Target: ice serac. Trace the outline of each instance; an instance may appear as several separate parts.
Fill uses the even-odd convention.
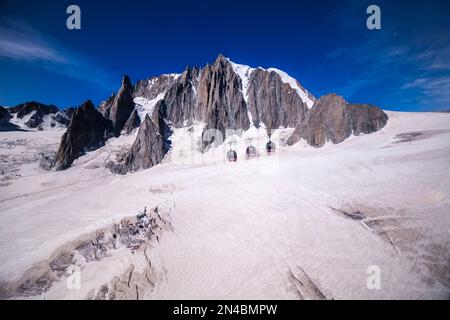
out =
[[[249,83],[247,91],[247,102],[249,110],[252,116],[252,121],[254,126],[259,127],[259,123],[263,123],[269,131],[281,127],[295,127],[304,120],[308,112],[307,97],[303,99],[297,92],[301,87],[296,83],[297,90],[289,83],[284,81],[278,72],[266,70],[261,68],[257,68],[249,75]]]
[[[305,139],[311,146],[318,147],[322,147],[328,140],[335,144],[342,142],[352,134],[357,135],[362,133],[367,134],[377,131],[384,127],[389,117],[379,108],[375,106],[364,104],[355,104],[347,103],[344,98],[335,94],[328,94],[318,99],[308,114],[305,120],[300,123],[288,140],[288,145],[293,145],[301,139]]]
[[[103,117],[101,113],[97,111],[95,107],[89,99],[75,111],[72,117],[69,125],[66,131],[62,137],[60,145],[55,159],[54,166],[58,170],[66,169],[71,166],[74,160],[90,149],[96,148],[104,143],[105,140],[113,130],[111,122]]]
[[[133,99],[133,91],[134,89],[128,76],[124,75],[121,86],[117,94],[113,99],[111,104],[112,95],[106,102],[104,107],[102,106],[104,116],[111,121],[115,130],[116,137],[120,134],[126,122],[135,108],[135,105]]]
[[[124,163],[125,171],[136,171],[149,168],[161,162],[167,151],[163,136],[159,132],[158,127],[153,122],[147,114],[139,129],[136,139],[126,156]]]
[[[234,70],[232,65],[228,59],[220,54],[213,65],[208,65],[201,70],[200,78],[197,91],[197,112],[198,118],[206,124],[206,128],[219,129],[224,135],[226,129],[240,129],[245,130],[249,129],[250,125],[247,108],[242,91],[242,81],[238,75]]]

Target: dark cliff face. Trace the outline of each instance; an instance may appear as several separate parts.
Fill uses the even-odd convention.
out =
[[[306,104],[297,93],[289,84],[283,82],[279,74],[273,71],[269,71],[258,68],[253,71],[250,76],[248,92],[248,107],[252,115],[254,125],[258,127],[260,122],[264,123],[268,129],[276,129],[280,127],[294,127],[304,119],[308,111]]]
[[[381,129],[386,125],[388,118],[387,114],[377,107],[372,105],[364,104],[349,104],[348,106],[350,113],[352,116],[352,120],[353,134],[357,135],[364,134],[368,134],[377,131]]]
[[[174,125],[179,126],[186,124],[191,124],[198,119],[196,110],[197,98],[197,94],[198,79],[200,70],[196,68],[187,67],[185,71],[181,74],[168,90],[164,97],[164,100],[167,107],[167,117]]]
[[[354,104],[349,104],[341,97],[334,94],[330,94],[322,97],[317,100],[305,120],[299,124],[294,132],[288,140],[288,145],[293,145],[301,139],[305,139],[310,145],[317,147],[323,146],[328,140],[336,144],[342,142],[352,134],[358,135],[362,133],[368,134],[377,131],[386,125],[388,117],[380,108],[374,106]]]
[[[170,74],[166,74],[151,78],[144,80],[138,81],[133,92],[133,97],[143,97],[147,99],[154,99],[160,94],[167,91],[177,80],[177,76]]]
[[[117,94],[112,99],[112,95],[105,103],[102,107],[103,114],[107,119],[111,120],[113,126],[115,131],[115,135],[118,136],[132,113],[135,107],[132,94],[134,89],[132,85],[128,76],[124,76],[122,80],[121,86]]]
[[[140,170],[149,168],[161,162],[167,151],[163,136],[159,132],[158,127],[153,122],[147,114],[139,129],[136,139],[126,157],[124,163],[125,169],[123,172]]]
[[[200,120],[206,123],[206,128],[211,128],[218,129],[224,134],[226,129],[239,129],[246,130],[250,128],[250,123],[247,112],[247,107],[242,92],[242,82],[239,76],[235,73],[231,64],[225,57],[219,55],[214,64],[206,67],[202,70],[198,87],[198,116]]]
[[[156,103],[155,109],[151,117],[147,113],[139,129],[136,138],[132,146],[126,155],[122,163],[108,165],[113,172],[124,174],[131,171],[131,172],[149,168],[161,162],[170,148],[170,140],[168,139],[172,133],[167,123],[167,107],[163,99]]]
[[[110,111],[115,99],[115,93],[113,92],[109,98],[102,102],[101,103],[98,109],[99,111],[105,118],[109,119]]]
[[[168,151],[170,147],[170,143],[169,139],[172,133],[172,132],[168,124],[168,113],[167,106],[164,100],[159,100],[155,106],[155,109],[152,116],[151,115],[151,119],[156,128],[156,129],[163,138],[166,148]]]
[[[138,114],[137,110],[134,110],[125,124],[123,129],[121,133],[130,134],[134,129],[139,127],[141,123],[141,120]]]
[[[3,124],[8,122],[12,117],[10,113],[9,113],[7,109],[6,109],[1,106],[0,107],[0,124]]]
[[[231,64],[226,58],[220,55],[212,65],[208,65],[201,69],[188,67],[178,78],[166,93],[164,100],[167,107],[167,119],[176,126],[190,125],[197,121],[205,122],[206,126],[205,130],[210,129],[218,129],[224,134],[227,129],[238,129],[247,130],[250,126],[246,104],[242,92],[242,82],[238,75],[235,73]]]
[[[105,119],[95,108],[91,101],[87,101],[74,112],[67,130],[62,137],[61,141],[55,160],[54,165],[57,170],[65,169],[71,166],[74,160],[87,151],[91,149],[94,149],[103,144],[105,140],[112,131],[113,129],[111,122]]]

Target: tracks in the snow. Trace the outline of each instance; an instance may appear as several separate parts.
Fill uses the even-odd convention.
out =
[[[325,295],[319,287],[313,280],[299,265],[294,268],[290,268],[288,276],[289,276],[290,283],[294,285],[296,292],[300,299],[305,300],[325,300],[330,298]]]
[[[24,274],[19,280],[12,283],[0,283],[0,298],[29,297],[37,296],[49,291],[54,284],[63,280],[67,280],[72,275],[74,269],[81,273],[85,268],[89,269],[91,262],[102,263],[114,263],[114,256],[126,254],[129,265],[127,271],[118,276],[111,273],[110,281],[102,285],[97,289],[92,287],[85,298],[92,299],[139,299],[149,290],[153,290],[155,283],[161,280],[165,273],[161,271],[160,274],[152,264],[147,251],[159,241],[165,231],[172,231],[172,226],[166,214],[157,207],[149,211],[145,210],[137,215],[122,219],[119,223],[106,226],[69,243],[64,244],[47,259],[36,264],[28,270]],[[108,272],[118,272],[114,268]],[[70,288],[66,288],[67,293]]]

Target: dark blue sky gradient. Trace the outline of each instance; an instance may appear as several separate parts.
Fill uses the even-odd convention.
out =
[[[215,60],[218,53],[222,53],[235,62],[252,66],[275,67],[286,71],[317,97],[325,93],[336,92],[352,102],[372,103],[387,109],[411,111],[431,111],[450,108],[450,0],[408,1],[395,0],[387,1],[343,0],[287,1],[283,0],[271,1],[222,1],[137,1],[102,1],[98,0],[48,1],[0,0],[0,47],[0,90],[0,105],[12,105],[31,100],[55,104],[60,107],[75,106],[90,98],[97,104],[119,88],[122,74],[129,74],[133,81],[164,73],[182,72],[186,65],[202,66]],[[80,5],[82,13],[82,30],[70,31],[66,28],[66,7],[71,4]],[[382,11],[382,30],[369,31],[366,27],[366,7],[371,4],[378,4]]]

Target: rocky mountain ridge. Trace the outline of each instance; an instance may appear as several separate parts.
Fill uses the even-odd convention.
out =
[[[65,127],[69,124],[73,107],[66,110],[61,110],[56,106],[51,104],[49,105],[33,101],[15,105],[14,107],[4,108],[10,115],[10,121],[20,122],[25,129],[27,128],[43,130],[52,127]]]
[[[130,78],[126,75],[122,78],[122,83],[117,95],[112,95],[102,107],[102,113],[105,118],[111,121],[113,126],[115,135],[119,136],[127,121],[135,108],[135,104],[133,100],[133,95],[134,87],[131,83]]]
[[[147,168],[161,162],[169,147],[168,143],[171,127],[175,128],[187,126],[197,123],[203,123],[206,129],[217,129],[224,134],[227,129],[247,130],[252,127],[264,127],[268,133],[281,127],[297,128],[289,141],[291,145],[303,138],[311,145],[319,147],[329,140],[335,143],[339,143],[352,134],[371,133],[383,127],[388,118],[379,108],[366,105],[347,104],[344,100],[334,95],[326,96],[317,100],[294,79],[282,71],[275,69],[252,68],[234,63],[220,54],[213,64],[201,68],[188,66],[181,74],[169,74],[138,81],[133,87],[128,76],[123,77],[120,89],[101,104],[97,113],[90,111],[85,115],[95,117],[94,123],[101,123],[99,128],[103,135],[92,127],[84,129],[94,131],[95,143],[86,143],[90,147],[103,143],[111,135],[129,134],[139,127],[136,140],[121,166],[120,173]],[[67,148],[77,140],[76,134],[83,135],[79,121],[72,119],[68,129],[71,133],[63,137],[58,157],[59,168],[67,168],[80,154],[80,148]],[[209,144],[207,140],[203,148]]]
[[[363,104],[354,104],[346,102],[343,97],[333,94],[328,94],[318,99],[304,121],[299,123],[288,141],[288,145],[292,145],[296,143],[301,139],[306,140],[309,145],[316,147],[322,147],[328,140],[335,144],[340,143],[353,134],[357,136],[361,134],[368,134],[379,130],[384,127],[389,117],[379,108],[371,105]]]
[[[74,160],[88,151],[93,150],[103,145],[105,141],[115,133],[115,129],[111,120],[105,119],[99,111],[95,107],[92,102],[88,100],[78,108],[77,108],[72,117],[67,130],[62,137],[61,142],[54,161],[53,165],[58,170],[68,169],[72,164]]]

